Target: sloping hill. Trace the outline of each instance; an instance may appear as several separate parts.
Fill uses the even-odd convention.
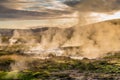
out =
[[[120,20],[114,20],[110,21],[107,21],[98,23],[85,26],[78,27],[64,28],[53,28],[45,27],[37,29],[25,30],[13,30],[13,34],[11,37],[7,38],[8,40],[9,45],[15,45],[20,44],[20,45],[24,44],[29,45],[30,51],[33,54],[39,54],[44,55],[41,53],[55,53],[56,55],[60,53],[65,56],[80,57],[94,58],[103,56],[103,54],[110,52],[115,52],[120,51]],[[1,39],[4,43],[3,39],[4,40],[5,35],[2,35],[3,33],[2,31],[1,36]]]

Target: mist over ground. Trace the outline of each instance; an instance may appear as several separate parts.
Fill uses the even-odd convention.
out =
[[[49,53],[52,53],[59,56],[79,57],[82,58],[86,57],[91,59],[92,58],[97,58],[105,56],[107,53],[112,52],[119,52],[120,45],[119,44],[120,20],[116,20],[101,22],[84,26],[76,26],[68,28],[49,27],[38,28],[32,29],[11,29],[11,32],[9,29],[4,31],[1,28],[1,46],[5,44],[7,44],[7,46],[18,45],[28,45],[24,47],[21,47],[21,49],[22,51],[22,48],[25,48],[24,51],[27,47],[28,49],[28,50],[23,52],[26,54],[31,54],[43,56],[48,56]],[[7,37],[8,35],[8,38],[4,38],[5,36]],[[11,34],[11,35],[9,34],[10,32]],[[6,41],[6,42],[4,41],[5,39]],[[18,49],[19,51],[19,48]]]
[[[37,54],[39,54],[43,52],[46,53],[55,52],[56,54],[56,51],[61,54],[68,56],[76,56],[78,55],[84,57],[93,58],[100,57],[105,53],[119,51],[119,20],[116,20],[103,22],[107,20],[118,19],[120,18],[120,8],[119,6],[120,2],[117,0],[87,0],[44,0],[46,1],[38,0],[29,0],[31,1],[23,0],[14,0],[16,1],[8,0],[2,0],[0,4],[0,12],[1,10],[0,17],[1,17],[0,26],[1,29],[13,29],[13,33],[11,37],[8,40],[9,44],[13,44],[13,46],[17,42],[21,44],[21,40],[26,43],[31,43],[37,45],[34,47],[30,47],[30,50],[36,50]],[[34,30],[39,32],[30,31],[34,29],[36,29]],[[21,39],[20,41],[18,40]]]
[[[120,0],[0,0],[0,80],[120,80],[120,22]]]

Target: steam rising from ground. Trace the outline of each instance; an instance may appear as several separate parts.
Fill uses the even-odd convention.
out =
[[[58,56],[66,56],[77,59],[81,59],[85,57],[92,59],[94,58],[98,58],[103,56],[110,52],[116,52],[120,51],[120,20],[116,20],[104,22],[101,21],[116,19],[119,19],[120,17],[120,11],[116,11],[111,13],[101,12],[91,11],[91,7],[88,11],[90,12],[81,12],[77,10],[73,11],[73,13],[72,14],[64,15],[60,15],[60,17],[59,18],[43,20],[38,20],[10,21],[6,21],[0,22],[0,28],[6,28],[11,29],[9,28],[18,29],[27,29],[25,30],[14,30],[13,34],[9,41],[10,45],[19,44],[25,44],[28,46],[30,46],[28,51],[23,52],[28,55],[36,55],[33,57],[37,58],[42,57],[40,58],[48,57],[50,53],[51,54]],[[25,57],[20,57],[14,56],[13,58],[15,59],[15,63],[11,64],[11,70],[17,72],[11,72],[6,76],[8,76],[14,73],[18,74],[17,70],[21,71],[29,68],[28,63],[26,62],[30,62],[32,59]],[[10,5],[12,9],[13,8],[20,10],[30,6],[22,5],[20,7],[16,5],[12,5],[10,4],[6,6],[9,7]],[[58,7],[57,9],[61,10],[63,10],[63,6],[56,5],[56,7],[48,7],[50,9],[56,9]],[[44,27],[37,30],[37,28],[40,26],[46,26],[48,27]],[[35,31],[33,30],[26,30],[31,28],[36,29]],[[12,75],[16,78],[18,76]],[[97,23],[95,22],[100,22],[102,23]],[[91,24],[94,23],[95,23],[97,24]],[[103,0],[106,1],[108,0]]]
[[[115,52],[120,51],[120,43],[119,45],[120,39],[119,41],[120,35],[119,37],[120,31],[120,21],[118,20],[112,20],[114,21],[110,21],[93,24],[84,26],[77,26],[69,28],[51,28],[47,27],[34,30],[16,30],[15,29],[14,34],[12,38],[10,38],[14,40],[17,41],[12,43],[15,44],[19,39],[27,44],[30,44],[29,47],[31,44],[31,41],[34,46],[31,46],[29,51],[24,53],[29,54],[35,54],[43,56],[47,56],[49,52],[50,53],[55,53],[55,55],[60,55],[76,57],[77,56],[91,58],[97,58],[102,56],[109,52]],[[14,35],[16,34],[16,31],[18,35],[19,33],[19,37]],[[28,40],[29,38],[29,42]],[[27,34],[24,34],[25,33]],[[22,45],[22,42],[21,43]]]

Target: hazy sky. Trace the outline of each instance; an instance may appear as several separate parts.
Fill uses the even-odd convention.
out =
[[[11,21],[10,26],[12,25],[16,26],[16,25],[13,24],[17,22],[17,24],[18,26],[19,20],[21,25],[21,20],[28,20],[28,22],[26,23],[29,23],[29,20],[40,20],[40,24],[41,22],[41,20],[46,19],[47,19],[47,22],[52,19],[58,19],[62,20],[68,18],[73,21],[73,17],[74,18],[82,20],[81,22],[85,22],[84,21],[84,17],[86,19],[95,21],[95,17],[97,19],[99,16],[100,14],[100,18],[98,19],[102,20],[104,17],[104,20],[106,20],[114,18],[119,18],[120,16],[119,17],[120,4],[120,0],[0,0],[0,29],[4,23],[5,24],[6,24],[5,21]],[[7,27],[9,25],[7,25],[3,27]],[[66,23],[68,21],[67,19]],[[75,17],[79,17],[77,18]],[[45,24],[45,20],[44,21]],[[27,25],[29,24],[25,24]],[[54,20],[53,21],[54,23]]]

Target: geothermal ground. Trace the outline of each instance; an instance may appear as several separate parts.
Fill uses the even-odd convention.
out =
[[[1,29],[0,32],[0,79],[3,80],[59,80],[95,80],[119,80],[120,78],[120,47],[120,35],[119,37],[120,31],[120,20],[113,20],[109,21],[101,22],[84,26],[76,26],[68,28],[48,27],[32,29]]]
[[[119,47],[120,47],[119,41],[120,43],[119,37],[120,29],[120,20],[114,20],[110,21],[106,21],[88,25],[84,26],[75,26],[68,28],[49,27],[45,27],[32,29],[2,29],[0,30],[1,36],[1,46],[5,46],[0,48],[6,50],[13,47],[17,47],[15,51],[19,50],[19,51],[29,55],[34,54],[43,56],[47,56],[50,53],[52,53],[58,56],[59,56],[78,57],[83,58],[85,57],[90,59],[102,57],[106,55],[106,53],[113,52],[113,53],[116,52],[120,51]],[[4,48],[4,47],[8,47],[9,48]],[[14,52],[14,49],[13,50]]]

